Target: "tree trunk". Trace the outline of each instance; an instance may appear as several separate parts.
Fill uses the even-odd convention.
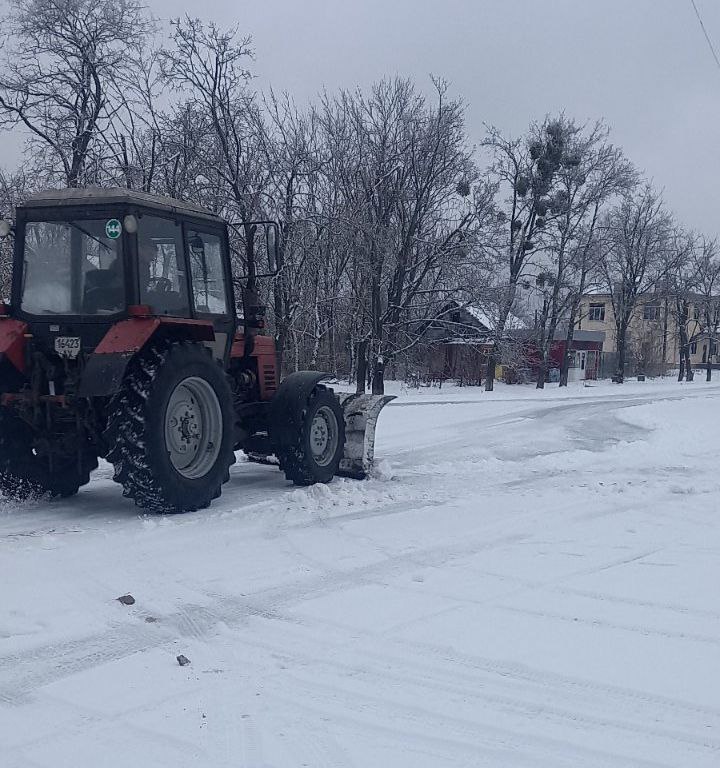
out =
[[[536,384],[536,389],[544,389],[545,382],[547,375],[548,365],[547,361],[544,355],[540,361],[537,377]]]
[[[624,383],[625,371],[625,355],[626,345],[627,327],[623,324],[618,328],[617,351],[618,355],[617,368],[615,379],[616,383]]]
[[[561,363],[559,382],[559,387],[567,387],[568,383],[569,373],[569,364],[570,356],[569,347],[570,346],[566,345]]]
[[[694,373],[691,360],[689,343],[686,351],[686,381],[691,382],[694,380]]]
[[[357,348],[357,365],[356,388],[356,394],[364,394],[366,390],[367,366],[367,359],[368,341],[364,340],[358,343]]]
[[[568,383],[570,362],[570,357],[575,327],[574,329],[578,306],[573,303],[568,321],[568,327],[566,335],[564,351],[562,356],[559,383],[559,387],[567,387]]]
[[[488,356],[486,371],[485,391],[493,391],[494,387],[496,360],[496,346],[494,345]]]
[[[378,356],[374,363],[372,381],[372,394],[380,395],[384,395],[384,380],[385,362],[383,356]]]
[[[712,364],[710,358],[710,354],[708,354],[707,362],[706,367],[706,381],[709,382],[712,380]]]
[[[571,348],[574,335],[574,313],[571,317],[566,336],[565,346],[561,363],[559,386],[562,387],[567,387],[568,384],[570,361]]]
[[[667,374],[667,356],[668,334],[669,303],[666,296],[664,303],[663,330],[662,353],[662,368],[663,376]]]

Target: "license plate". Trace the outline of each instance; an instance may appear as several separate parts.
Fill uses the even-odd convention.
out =
[[[55,338],[54,345],[55,350],[61,357],[76,358],[80,351],[81,345],[81,341],[80,337],[59,336]]]

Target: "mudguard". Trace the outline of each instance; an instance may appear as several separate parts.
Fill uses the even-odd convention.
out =
[[[103,338],[87,361],[80,384],[79,393],[81,397],[109,396],[119,390],[129,362],[145,345],[161,327],[173,329],[185,338],[195,341],[211,341],[215,338],[211,321],[168,317],[133,317],[116,323]]]
[[[19,373],[25,373],[25,338],[28,328],[27,324],[19,320],[8,317],[2,317],[0,320],[0,363],[5,360],[9,361]]]
[[[270,403],[269,423],[271,439],[275,449],[295,445],[298,433],[302,427],[303,409],[313,389],[322,381],[330,378],[330,374],[322,372],[308,371],[301,371],[290,374],[282,380],[278,389]]]
[[[364,479],[370,470],[374,460],[375,433],[378,416],[387,403],[393,400],[396,396],[365,394],[338,394],[344,413],[346,438],[345,447],[338,474],[356,479]]]

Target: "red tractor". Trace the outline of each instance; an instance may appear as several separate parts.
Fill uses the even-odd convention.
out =
[[[280,382],[273,339],[258,334],[264,326],[264,310],[256,291],[255,243],[276,255],[278,226],[271,222],[242,223],[248,273],[242,297],[242,319],[238,321],[231,269],[228,223],[208,211],[180,201],[122,189],[69,189],[41,193],[18,208],[14,227],[3,221],[0,228],[14,233],[14,263],[10,304],[0,304],[0,491],[17,499],[39,494],[67,497],[87,483],[101,456],[114,465],[114,478],[138,506],[154,512],[180,512],[205,508],[220,494],[238,449],[260,462],[274,455],[286,477],[298,486],[330,481],[336,473],[362,479],[371,465],[376,420],[389,397],[366,395],[339,396],[321,383],[328,375],[309,371],[293,373]]]

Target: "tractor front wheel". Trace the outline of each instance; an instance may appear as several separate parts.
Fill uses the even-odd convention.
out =
[[[212,358],[208,349],[199,344],[183,342],[151,347],[134,360],[126,376],[122,390],[111,400],[105,440],[109,447],[108,458],[115,466],[114,479],[123,486],[123,493],[141,507],[153,512],[183,512],[206,508],[221,492],[221,485],[229,479],[229,467],[234,461],[234,417],[231,392],[223,370]]]
[[[298,485],[305,486],[320,482],[328,483],[337,473],[343,454],[345,441],[345,427],[343,410],[333,391],[321,385],[316,385],[303,407],[300,428],[290,445],[286,445],[276,451],[280,466],[287,479]]]
[[[76,494],[80,487],[88,483],[90,479],[90,473],[98,466],[97,457],[89,451],[84,452],[79,464],[77,454],[54,458],[52,465],[48,458],[37,453],[33,448],[33,435],[29,426],[5,407],[0,407],[0,492],[14,500],[25,500],[46,495],[55,498],[65,498]]]

